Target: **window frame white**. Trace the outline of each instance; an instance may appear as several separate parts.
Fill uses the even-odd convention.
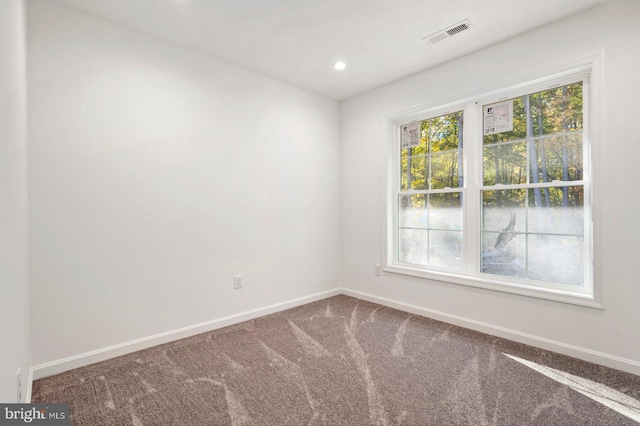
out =
[[[385,249],[383,267],[384,272],[403,275],[527,296],[602,309],[601,294],[595,275],[594,255],[593,196],[591,150],[594,138],[593,124],[599,114],[599,84],[602,55],[598,55],[538,78],[533,78],[513,86],[474,96],[434,108],[416,108],[403,114],[389,118],[389,137],[388,152],[387,219],[385,225]],[[487,104],[576,82],[583,80],[583,109],[584,113],[583,146],[584,175],[582,181],[584,187],[585,231],[585,285],[577,286],[495,275],[480,272],[481,247],[481,215],[480,194],[483,187],[482,166],[482,106]],[[398,262],[399,215],[400,171],[399,127],[410,122],[420,121],[462,110],[464,116],[463,139],[463,239],[464,269],[454,271],[432,266],[420,266]]]

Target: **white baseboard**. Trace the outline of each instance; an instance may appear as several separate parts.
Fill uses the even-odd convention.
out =
[[[26,388],[25,397],[24,401],[27,403],[31,402],[32,387],[33,381],[33,368],[30,368],[28,374]]]
[[[498,326],[446,313],[406,303],[345,288],[341,288],[341,294],[361,299],[407,312],[441,321],[488,334],[558,353],[640,376],[640,362],[572,345]]]
[[[203,333],[249,320],[341,294],[341,288],[334,289],[282,302],[197,324],[173,330],[96,350],[34,366],[30,368],[27,395],[30,402],[32,381],[112,358],[173,341]]]
[[[108,347],[31,367],[29,371],[26,396],[28,403],[31,399],[32,383],[35,380],[155,346],[221,328],[337,295],[342,294],[463,327],[576,358],[640,376],[640,363],[635,361],[537,336],[502,327],[438,311],[345,288],[337,288],[326,291],[209,321]]]

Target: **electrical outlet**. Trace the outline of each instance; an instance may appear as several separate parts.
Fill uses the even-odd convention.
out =
[[[242,275],[235,275],[234,278],[234,289],[238,289],[242,288]]]
[[[374,265],[374,271],[376,276],[381,276],[382,274],[382,269],[381,265]]]
[[[19,404],[22,400],[22,383],[21,368],[19,367],[17,371],[17,401]]]

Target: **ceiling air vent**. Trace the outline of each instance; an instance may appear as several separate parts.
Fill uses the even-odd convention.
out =
[[[472,26],[469,20],[465,20],[443,30],[437,32],[422,39],[424,41],[430,44],[433,44],[440,41],[460,33],[467,30],[471,28]]]

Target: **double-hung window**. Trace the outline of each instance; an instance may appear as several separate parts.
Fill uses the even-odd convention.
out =
[[[389,197],[390,207],[386,271],[396,272],[589,305],[594,296],[593,276],[589,146],[589,83],[591,67],[462,102],[456,107],[440,108],[394,120],[393,163]]]
[[[398,259],[401,263],[429,266],[437,268],[459,269],[463,267],[463,184],[462,149],[463,111],[450,113],[403,125],[402,129],[405,143],[400,156],[401,167],[400,186],[397,199],[399,216],[398,233]],[[417,136],[410,133],[418,131]]]

